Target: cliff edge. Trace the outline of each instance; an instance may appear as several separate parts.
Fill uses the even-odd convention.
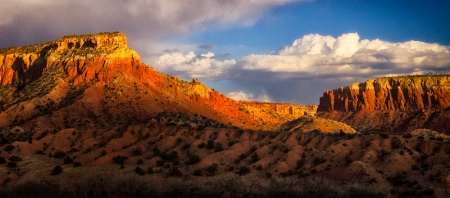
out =
[[[450,94],[450,75],[426,75],[422,76],[386,77],[367,81],[325,92],[320,99],[320,104],[318,108],[318,115],[350,124],[359,130],[374,132],[402,133],[411,131],[418,128],[427,128],[446,133],[450,128],[449,120]]]

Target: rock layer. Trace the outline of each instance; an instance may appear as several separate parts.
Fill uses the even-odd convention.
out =
[[[355,84],[330,91],[325,92],[320,99],[320,103],[318,110],[320,116],[327,118],[335,119],[350,124],[360,130],[376,132],[384,132],[399,133],[408,132],[418,128],[428,128],[445,133],[450,127],[449,121],[450,93],[450,75],[431,75],[428,76],[386,77]]]

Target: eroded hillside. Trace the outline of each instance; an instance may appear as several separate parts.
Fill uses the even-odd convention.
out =
[[[252,103],[244,103],[232,100],[220,93],[206,87],[202,83],[195,79],[191,82],[184,81],[178,78],[163,74],[142,63],[137,53],[127,47],[127,39],[123,33],[100,33],[100,34],[64,37],[51,42],[30,46],[9,48],[0,50],[0,96],[0,127],[20,126],[35,133],[45,130],[61,130],[65,128],[99,128],[136,122],[145,122],[162,112],[184,113],[201,115],[221,123],[247,129],[278,129],[282,123],[295,119],[305,112],[311,112],[316,108],[297,105]]]

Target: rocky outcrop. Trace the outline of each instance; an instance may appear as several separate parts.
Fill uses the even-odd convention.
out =
[[[140,59],[137,53],[127,47],[127,40],[124,34],[117,32],[115,33],[104,33],[80,36],[67,36],[51,42],[31,46],[21,47],[13,47],[0,50],[0,85],[12,85],[22,87],[28,84],[42,76],[43,72],[52,67],[59,67],[64,68],[64,72],[69,78],[73,78],[73,83],[84,82],[88,82],[92,80],[109,81],[117,71],[122,71],[134,75],[138,77],[145,72],[141,68],[135,67],[127,67],[123,65],[140,65]]]
[[[436,76],[414,76],[402,77],[382,78],[373,80],[369,80],[363,83],[358,83],[347,87],[343,87],[330,91],[325,92],[320,99],[319,111],[335,111],[350,112],[381,110],[403,110],[444,109],[450,106],[450,75],[438,75]]]
[[[399,133],[408,132],[418,128],[427,128],[442,132],[448,131],[450,124],[448,124],[449,117],[450,97],[450,75],[430,75],[423,76],[386,77],[355,84],[330,91],[325,92],[320,99],[320,103],[318,110],[320,116],[327,118],[335,119],[350,124],[359,130],[363,130],[377,132],[384,132]]]
[[[282,116],[283,115],[290,115],[295,117],[299,117],[309,115],[314,116],[317,110],[317,105],[301,105],[289,104],[277,103],[257,102],[243,102],[248,109],[252,109],[252,108],[260,110],[258,111],[269,112],[273,112]]]

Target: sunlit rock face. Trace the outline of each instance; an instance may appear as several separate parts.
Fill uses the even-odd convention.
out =
[[[324,117],[331,118],[353,124],[356,128],[367,130],[376,130],[400,133],[422,127],[429,128],[444,132],[450,125],[448,124],[449,114],[448,109],[450,105],[450,75],[431,75],[429,76],[417,76],[389,77],[372,80],[325,92],[320,99],[320,104],[318,108],[319,114]]]

